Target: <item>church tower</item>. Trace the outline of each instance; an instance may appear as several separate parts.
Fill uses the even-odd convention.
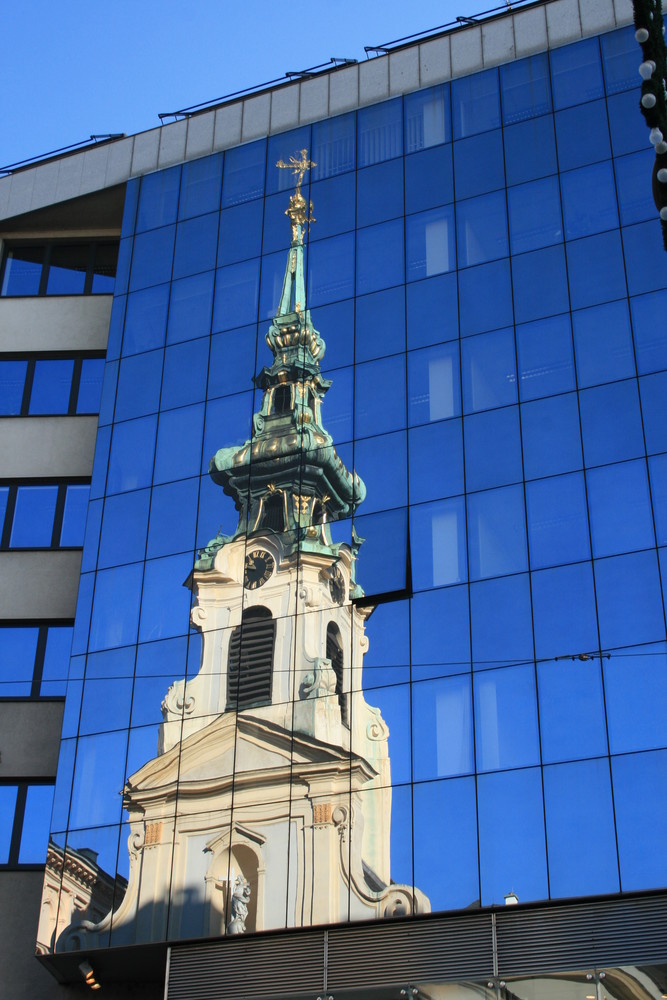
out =
[[[113,942],[126,943],[150,938],[232,934],[290,926],[306,926],[429,911],[429,901],[419,890],[390,882],[391,780],[387,728],[378,709],[366,703],[362,689],[362,660],[368,645],[364,625],[373,608],[357,601],[364,595],[355,575],[361,541],[352,530],[345,543],[332,539],[332,523],[350,519],[365,497],[365,486],[355,471],[346,469],[323,422],[323,400],[332,383],[319,370],[326,348],[306,306],[303,241],[313,213],[300,190],[305,172],[311,165],[304,150],[281,167],[293,170],[297,183],[286,210],[292,233],[279,307],[265,338],[273,360],[254,380],[263,395],[260,411],[254,414],[252,437],[239,448],[221,448],[210,461],[210,476],[235,503],[239,520],[233,535],[219,534],[200,552],[186,584],[193,591],[192,626],[201,633],[202,653],[198,674],[173,684],[165,697],[158,755],[128,780],[123,799],[131,821],[129,887],[119,910],[88,931],[90,944],[111,920]]]

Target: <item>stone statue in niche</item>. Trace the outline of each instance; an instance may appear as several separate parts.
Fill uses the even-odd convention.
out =
[[[250,883],[240,875],[236,879],[231,901],[231,919],[228,924],[227,929],[227,935],[237,935],[245,933],[246,928],[245,923],[248,913],[248,901],[250,897],[251,891]]]

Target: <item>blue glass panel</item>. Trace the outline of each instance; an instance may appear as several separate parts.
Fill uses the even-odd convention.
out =
[[[280,301],[285,272],[285,266],[287,258],[285,252],[280,252],[264,256],[261,261],[261,274],[259,304],[259,320],[263,321],[272,319],[276,312]],[[312,306],[312,297],[308,299],[308,304]],[[250,322],[249,316],[244,322]]]
[[[465,465],[466,489],[470,491],[505,485],[523,480],[518,407],[512,406],[496,411],[488,411],[468,416],[464,419]]]
[[[410,282],[452,270],[456,267],[454,239],[454,207],[444,207],[410,216],[406,219],[407,263],[407,278]]]
[[[83,546],[90,489],[89,485],[67,485],[66,494],[60,538],[60,547],[79,547]]]
[[[355,436],[367,436],[379,434],[406,426],[405,355],[400,355],[363,364],[357,366],[355,372]]]
[[[86,271],[90,257],[90,247],[87,243],[83,245],[55,244],[51,249],[46,290],[46,295],[58,295],[83,294],[85,285]]]
[[[214,273],[208,272],[174,282],[171,286],[171,293],[167,334],[167,343],[174,343],[197,338],[208,334],[210,330],[213,299]]]
[[[83,692],[79,725],[79,735],[110,731],[128,726],[129,720],[133,681],[132,677],[91,678],[86,676]]]
[[[79,582],[73,640],[72,653],[86,653],[87,646],[95,575],[90,573],[80,575]]]
[[[606,102],[602,100],[581,105],[556,114],[555,119],[559,166],[561,171],[566,171],[592,163],[608,160],[611,154]]]
[[[553,49],[550,54],[554,108],[558,109],[593,100],[603,96],[604,91],[599,44],[597,37],[578,41],[574,44]]]
[[[598,646],[594,589],[591,564],[586,563],[533,573],[531,579],[532,585],[536,656],[542,658],[572,655],[593,650]]]
[[[471,266],[495,259],[507,256],[509,252],[508,244],[506,200],[504,192],[497,192],[458,203],[456,208],[458,260],[460,267]]]
[[[402,590],[406,587],[407,523],[407,509],[397,509],[354,518],[354,526],[358,534],[365,539],[363,548],[364,556],[363,570],[359,573],[359,582],[368,596]],[[385,540],[388,536],[393,538],[392,546],[387,546]]]
[[[667,455],[662,454],[649,459],[649,467],[654,518],[658,546],[667,545]]]
[[[417,680],[470,672],[470,635],[467,585],[417,593],[413,596],[410,603],[411,619],[410,641],[411,647],[412,679]]]
[[[667,304],[667,292],[660,291],[630,299],[638,372],[642,374],[667,368],[667,328],[663,321]]]
[[[611,162],[603,162],[584,167],[561,174],[561,186],[564,214],[566,239],[575,239],[618,226],[618,215],[615,186]]]
[[[551,897],[568,897],[578,895],[618,892],[619,887],[617,858],[609,766],[608,759],[595,760],[549,766],[544,768],[544,788],[550,887]]]
[[[129,355],[160,347],[164,343],[169,291],[169,284],[157,286],[128,296],[123,343],[123,355]]]
[[[410,499],[412,503],[417,503],[463,493],[463,456],[461,420],[451,420],[415,428],[409,432],[409,447]]]
[[[516,329],[521,400],[525,400],[575,389],[575,380],[572,347],[572,337],[569,314],[555,316],[516,326]]]
[[[408,353],[408,421],[411,425],[447,419],[460,413],[460,395],[459,350],[458,344],[454,342]]]
[[[153,488],[152,494],[147,547],[148,558],[186,551],[192,551],[194,546],[199,482],[197,477]],[[210,524],[210,533],[214,535],[217,525]]]
[[[27,370],[27,361],[1,361],[0,366],[0,415],[19,415],[23,397],[25,378]]]
[[[636,461],[589,470],[587,476],[593,550],[595,558],[655,546],[655,540],[645,460]]]
[[[508,189],[508,202],[511,252],[516,254],[561,242],[563,238],[559,186],[557,177],[547,177]]]
[[[538,684],[540,715],[540,726],[543,762],[547,763],[603,755],[607,753],[607,744],[600,661],[596,658],[589,661],[565,660],[538,663]]]
[[[483,669],[533,660],[533,646],[529,579],[527,574],[474,583],[470,587],[470,604],[473,664],[474,669]]]
[[[358,227],[372,225],[403,214],[403,159],[399,159],[379,164],[357,172],[357,216],[356,223]]]
[[[74,362],[70,360],[53,360],[35,361],[29,409],[29,414],[64,414],[68,413]]]
[[[168,347],[164,353],[164,370],[162,383],[161,408],[166,409],[200,401],[205,399],[209,358],[209,338],[203,338]]]
[[[312,170],[311,177],[315,181],[353,170],[355,165],[355,136],[356,116],[351,113],[316,123],[312,127],[312,158],[316,164]]]
[[[384,602],[375,608],[372,619],[367,631],[370,644],[364,659],[363,670],[363,688],[376,687],[387,684],[388,679],[396,683],[408,682],[410,678],[410,652],[409,603],[405,600]]]
[[[77,414],[90,413],[98,413],[100,406],[100,402],[105,366],[104,358],[96,359],[89,358],[82,361],[81,372],[76,408]]]
[[[290,247],[291,227],[285,215],[286,197],[282,192],[268,197],[262,201],[256,201],[224,211],[221,223],[220,249],[225,255],[220,258],[220,263],[228,263],[259,255],[261,251],[265,254]]]
[[[223,160],[223,154],[216,154],[187,162],[183,165],[178,218],[183,219],[215,211],[219,208],[222,176]]]
[[[294,175],[291,169],[275,169],[275,164],[280,160],[289,162],[289,158],[294,155],[299,155],[297,151],[304,149],[311,150],[311,127],[307,126],[270,136],[268,142],[267,161],[266,194],[293,190]]]
[[[367,166],[402,155],[402,98],[358,110],[357,144],[358,167]]]
[[[355,340],[354,351],[356,361],[366,361],[405,350],[405,292],[403,286],[393,288],[370,295],[357,297],[355,305]],[[318,310],[318,322],[322,329],[331,330],[334,340],[338,337],[338,326],[329,326],[319,321],[320,312]]]
[[[392,507],[405,506],[407,502],[407,436],[404,431],[360,440],[355,443],[354,452],[354,467],[363,471],[363,479],[367,489],[367,495],[363,507],[364,514]],[[386,476],[388,467],[392,469],[391,477]]]
[[[132,238],[120,239],[116,269],[115,288],[116,295],[127,292],[132,252],[133,242]]]
[[[0,785],[0,863],[5,864],[9,861],[9,854],[11,844],[18,787],[14,785]]]
[[[152,351],[121,360],[119,374],[114,419],[119,421],[149,414],[158,410],[159,406],[163,361],[163,351]]]
[[[432,910],[466,909],[479,904],[479,886],[475,787],[472,777],[413,785],[414,841],[414,885],[427,887]],[[450,816],[457,816],[457,823],[447,822]],[[441,863],[444,857],[448,863]]]
[[[262,196],[264,189],[265,163],[266,157],[266,140],[261,140],[253,143],[234,147],[226,152],[224,166],[222,200],[222,206],[227,207],[258,198]]]
[[[0,524],[4,529],[4,524],[9,494],[9,487],[0,487]]]
[[[655,161],[653,149],[648,148],[640,152],[617,158],[614,163],[619,204],[621,225],[625,226],[654,218],[656,210],[651,188],[646,179],[651,175],[652,167]]]
[[[133,291],[169,281],[171,277],[175,232],[176,227],[172,225],[164,228],[149,231],[135,237],[129,287]]]
[[[214,268],[216,261],[216,248],[218,237],[218,224],[219,218],[216,212],[179,223],[176,230],[176,240],[174,256],[173,277],[177,279]]]
[[[642,890],[664,885],[667,881],[667,857],[663,849],[664,831],[667,820],[667,796],[656,794],[656,790],[667,788],[667,753],[663,752],[612,758],[612,774],[616,828],[621,874],[621,886],[623,891]],[[645,807],[647,802],[651,802],[651,822],[646,822]]]
[[[48,627],[42,674],[41,694],[65,694],[65,682],[68,674],[72,642],[73,630],[72,626],[57,627]]]
[[[625,257],[629,295],[636,295],[663,288],[667,285],[663,258],[664,249],[660,226],[653,220],[623,229],[623,246]]]
[[[460,328],[462,338],[513,324],[513,307],[509,260],[505,259],[458,272],[460,308]]]
[[[415,590],[422,590],[459,583],[466,579],[465,520],[463,499],[459,497],[434,503],[413,506],[410,511],[410,522],[413,586]]]
[[[58,487],[54,486],[18,486],[13,521],[9,543],[10,547],[49,547],[51,544]]]
[[[613,153],[617,156],[646,148],[647,140],[647,128],[642,115],[637,115],[639,95],[635,90],[607,97],[607,104]]]
[[[119,361],[104,362],[104,374],[98,426],[100,426],[111,423],[113,419],[113,413],[115,405],[115,398],[119,368]]]
[[[307,299],[310,307],[350,298],[354,293],[354,234],[349,234],[315,242],[309,248],[309,259]]]
[[[536,117],[550,112],[552,108],[548,56],[544,53],[508,63],[500,67],[500,78],[503,118],[503,125],[509,125],[527,118]]]
[[[23,248],[9,249],[6,254],[1,295],[5,296],[24,295],[33,296],[38,294],[41,279],[44,254],[44,247],[27,247]]]
[[[405,152],[410,153],[447,142],[451,141],[450,88],[448,84],[444,84],[408,95],[404,98],[405,130]]]
[[[633,347],[627,303],[624,299],[573,313],[573,326],[579,388],[633,376],[635,371]]]
[[[601,465],[641,456],[644,452],[644,446],[636,380],[628,380],[582,391],[579,398],[585,462],[587,466]]]
[[[500,330],[474,337],[468,338],[461,343],[461,358],[463,382],[463,404],[464,412],[478,411],[516,402],[516,374],[513,329]]]
[[[38,627],[0,627],[0,697],[30,697],[39,631]]]
[[[491,69],[484,72],[454,80],[451,85],[453,133],[454,139],[458,139],[499,128],[501,124],[498,73],[497,69]]]
[[[527,484],[526,494],[531,567],[538,568],[578,561],[590,558],[590,549],[584,480],[581,472],[568,475],[535,481]]]
[[[154,476],[154,483],[171,481],[195,475],[199,472],[201,460],[201,449],[204,415],[204,403],[160,413],[158,430]]]
[[[531,252],[512,258],[512,266],[515,316],[518,323],[527,322],[535,319],[565,312],[570,309],[563,246],[556,246]]]
[[[602,62],[607,94],[613,94],[623,90],[638,89],[637,52],[637,43],[635,39],[633,26],[630,25],[619,30],[602,35],[600,39],[602,55]]]
[[[139,563],[101,571],[97,573],[89,645],[91,651],[130,644],[136,640],[138,625],[143,568],[143,564]]]
[[[106,360],[116,359],[120,356],[124,322],[126,309],[126,303],[127,295],[118,295],[114,296],[111,313],[107,346]]]
[[[157,417],[150,416],[116,425],[114,428],[108,472],[107,489],[110,494],[149,486],[152,475]]]
[[[70,830],[95,825],[101,825],[119,820],[121,813],[121,797],[124,781],[124,770],[127,742],[127,731],[115,732],[83,737],[78,741],[72,791],[72,800],[69,821]],[[115,860],[108,858],[107,863],[112,862],[107,870],[115,870]]]
[[[98,563],[100,567],[105,568],[144,559],[146,550],[146,536],[150,490],[140,490],[107,498],[105,502]]]
[[[523,489],[517,485],[468,496],[468,535],[470,579],[472,580],[521,572],[527,570],[527,559]]]
[[[458,337],[458,319],[456,274],[452,273],[439,276],[420,282],[408,284],[406,288],[407,312],[407,336],[408,348],[412,348],[454,339]]]
[[[474,771],[472,721],[472,697],[470,676],[459,675],[415,683],[412,689],[413,737],[412,754],[413,780],[417,781],[468,774]]]
[[[649,551],[597,560],[595,564],[595,573],[601,641],[603,647],[627,645],[658,640],[664,635],[664,622],[657,562],[655,551]]]
[[[354,229],[355,225],[355,173],[340,175],[318,183],[311,184],[311,195],[316,216],[316,224],[310,227],[309,237],[311,241],[325,238]]]
[[[355,302],[350,299],[317,308],[317,327],[326,333],[326,355],[321,364],[322,371],[328,373],[333,369],[352,364],[354,359],[355,339]],[[394,295],[403,296],[402,288],[379,293],[378,298],[381,302],[392,301]],[[392,321],[393,330],[391,332],[395,334],[396,328],[401,326],[402,317],[394,317]],[[359,299],[362,312],[364,299]]]
[[[521,901],[547,898],[548,894],[542,786],[540,768],[493,774],[480,775],[477,782],[478,802],[480,864],[482,905],[503,904],[505,895],[511,891],[515,892]],[[511,816],[511,822],[501,822],[498,817]],[[503,725],[512,726],[511,713]]]
[[[179,638],[141,644],[137,648],[137,656],[136,673],[137,677],[146,676],[182,676],[187,657],[187,637],[183,636]]]
[[[490,192],[504,187],[505,179],[502,137],[502,133],[499,129],[458,141],[453,145],[454,171],[456,186],[456,196],[459,200]]]
[[[567,257],[572,307],[576,309],[602,302],[615,299],[625,295],[625,273],[620,242],[619,233],[615,231],[583,239],[567,244]]]
[[[241,388],[246,388],[248,383],[239,384],[239,373],[250,373],[254,370],[255,360],[255,339],[256,327],[246,327],[216,335],[211,339],[211,345],[207,394],[209,398],[236,392]]]
[[[503,131],[505,154],[505,167],[508,186],[556,173],[557,169],[555,140],[553,119],[551,115],[529,120],[507,127]]]
[[[448,145],[433,148],[405,158],[405,190],[406,212],[412,213],[449,203],[454,199],[453,182],[452,147]]]
[[[111,427],[107,426],[98,428],[95,450],[91,483],[91,498],[99,498],[104,494],[106,485],[111,436]]]
[[[189,620],[191,597],[189,589],[182,585],[192,569],[192,555],[187,553],[154,560],[147,560],[144,581],[139,639],[143,641],[185,634],[189,631]]]
[[[667,451],[667,374],[660,373],[655,375],[645,376],[640,379],[641,404],[646,442],[646,449],[648,454]]]
[[[206,405],[206,416],[202,467],[201,472],[207,475],[209,460],[219,448],[242,445],[252,434],[253,393],[247,392],[209,401]],[[221,494],[220,488],[216,487],[215,493]]]
[[[364,294],[404,282],[404,252],[403,219],[397,220],[357,231],[356,284],[358,294]]]
[[[175,221],[176,217],[181,176],[181,167],[174,167],[169,169],[147,174],[141,180],[136,226],[136,231],[140,232],[147,229],[154,229],[166,225]]]
[[[257,317],[259,290],[259,260],[250,260],[245,262],[222,268],[216,272],[215,303],[213,318],[213,332],[229,329],[255,322]]]
[[[476,759],[478,771],[497,770],[539,763],[539,746],[534,668],[532,663],[477,672],[474,677],[475,731]]]
[[[664,721],[667,708],[667,659],[664,642],[658,644],[611,651],[611,656],[603,661],[606,706],[610,748],[613,754],[665,747],[666,742]]]

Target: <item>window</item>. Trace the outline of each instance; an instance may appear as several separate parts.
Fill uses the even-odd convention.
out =
[[[292,403],[292,389],[290,385],[278,385],[274,391],[274,400],[273,411],[276,415],[290,412]]]
[[[11,245],[7,248],[3,262],[0,296],[24,296],[100,294],[112,294],[114,289],[118,251],[118,242],[82,242],[49,241],[37,243]]]
[[[283,492],[278,492],[266,498],[263,504],[262,519],[261,524],[263,528],[269,529],[278,532],[282,532],[285,530],[284,507]]]
[[[30,784],[25,782],[0,784],[0,868],[15,868],[27,865],[43,865],[46,860],[48,837],[54,787],[53,783]]]
[[[340,631],[335,623],[330,623],[327,628],[326,649],[326,657],[330,660],[336,679],[336,693],[341,713],[341,721],[343,725],[349,727],[347,697],[344,691],[343,681],[344,659]]]
[[[0,697],[12,697],[33,698],[65,695],[73,630],[71,623],[49,625],[44,623],[21,624],[3,623],[0,627]]]
[[[75,548],[82,547],[88,503],[90,486],[88,482],[66,483],[37,482],[17,483],[0,485],[0,550],[28,548]]]
[[[63,357],[10,359],[0,361],[0,416],[13,416],[65,414],[97,414],[99,410],[105,359],[101,355],[93,357]]]
[[[275,635],[275,624],[269,610],[263,607],[252,607],[243,612],[242,623],[233,630],[230,640],[228,664],[228,683],[227,710],[239,711],[271,703],[272,666]]]

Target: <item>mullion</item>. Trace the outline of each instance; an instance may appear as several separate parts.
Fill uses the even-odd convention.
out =
[[[42,270],[38,292],[38,296],[45,296],[47,287],[49,268],[50,270],[51,251],[52,243],[46,243],[44,250],[44,255],[42,265]]]
[[[74,363],[70,394],[67,413],[70,415],[76,415],[77,411],[77,406],[82,370],[82,358],[75,358]]]
[[[9,490],[4,525],[0,538],[0,549],[8,549],[10,546],[10,541],[14,515],[15,511],[17,492],[17,485],[10,485]]]
[[[92,287],[94,271],[94,261],[96,242],[90,242],[88,249],[88,259],[83,292],[84,295],[90,295],[92,291]]]
[[[60,544],[60,538],[64,514],[64,510],[66,498],[67,484],[62,483],[58,485],[57,499],[55,508],[53,529],[50,548],[58,548]]]
[[[8,860],[8,864],[15,867],[18,863],[25,811],[27,795],[27,784],[21,781],[18,786],[14,817]]]
[[[20,415],[23,416],[27,415],[29,411],[30,401],[34,377],[35,365],[35,359],[28,359],[22,399],[20,410]]]
[[[33,675],[31,691],[31,698],[39,697],[41,689],[44,661],[48,632],[48,626],[40,626],[38,633],[38,638],[33,669]]]

